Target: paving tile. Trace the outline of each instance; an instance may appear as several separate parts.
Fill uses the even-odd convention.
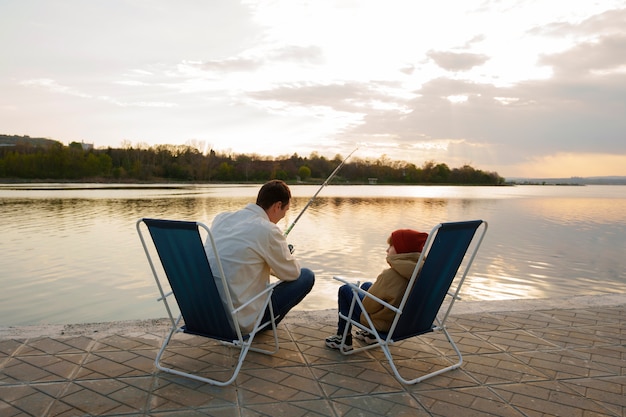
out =
[[[626,416],[626,376],[620,376],[618,377],[607,377],[576,379],[562,381],[563,384],[585,397],[594,401],[603,407],[606,408],[616,415],[621,416]]]
[[[559,347],[558,345],[544,339],[528,331],[521,329],[516,329],[512,330],[507,330],[488,332],[482,332],[477,334],[479,337],[493,345],[498,347],[501,351],[510,352],[518,352],[542,350],[555,349]]]
[[[615,341],[602,332],[601,328],[595,327],[566,327],[562,328],[534,329],[528,331],[541,338],[562,348],[598,346],[615,344]]]
[[[520,352],[515,357],[533,368],[540,371],[553,379],[564,379],[582,377],[593,377],[615,375],[612,371],[603,364],[594,362],[584,355],[575,351],[565,349],[566,350]]]
[[[626,416],[626,307],[617,307],[475,314],[450,317],[448,329],[465,357],[462,367],[413,385],[400,384],[379,347],[347,356],[324,346],[324,339],[335,331],[335,322],[283,323],[278,330],[280,349],[274,356],[250,351],[238,378],[229,386],[219,387],[155,370],[154,359],[165,333],[163,326],[146,327],[131,334],[93,334],[82,336],[73,331],[56,338],[46,337],[0,340],[0,416],[68,416],[84,415],[117,416],[295,416],[526,416]],[[205,376],[229,378],[241,350],[204,338],[177,333],[163,359],[163,364]],[[436,332],[398,343],[391,347],[398,368],[403,376],[410,378],[449,364],[455,356],[443,334]],[[256,338],[254,347],[267,347],[274,339],[267,331]]]
[[[429,334],[414,338],[408,339],[395,343],[390,346],[390,351],[396,360],[415,360],[417,361],[429,358],[436,358],[446,354],[446,348],[450,348],[450,344],[446,342],[444,334],[439,334],[434,337]],[[381,347],[376,347],[366,351],[370,356],[379,361],[383,361],[387,359]],[[358,352],[354,356],[363,355],[365,353]]]
[[[96,352],[108,350],[143,350],[141,349],[153,350],[160,347],[162,339],[150,339],[124,335],[115,334],[110,336],[103,338],[97,340],[92,350]]]
[[[155,352],[144,350],[129,351],[123,350],[103,350],[88,354],[87,357],[75,377],[77,379],[117,378],[122,377],[149,375],[153,372],[155,368],[154,364]]]
[[[238,408],[226,407],[224,408],[211,408],[207,409],[205,408],[193,409],[189,408],[185,409],[180,409],[175,411],[153,412],[146,415],[153,417],[224,417],[238,417],[240,416]],[[136,417],[145,417],[143,415]]]
[[[93,339],[82,336],[78,336],[76,337],[61,337],[57,339],[45,337],[28,340],[19,352],[20,356],[33,355],[53,355],[58,354],[81,353],[88,351],[93,343]]]
[[[518,325],[508,322],[504,317],[488,313],[486,314],[481,314],[465,315],[457,318],[456,323],[467,331],[473,332],[494,331],[509,330],[518,328]]]
[[[128,379],[102,379],[87,381],[82,381],[70,384],[49,411],[51,415],[117,415],[144,411],[151,383],[151,377]]]
[[[538,381],[525,384],[503,384],[491,387],[492,390],[510,404],[529,417],[549,416],[565,416],[569,417],[596,416],[615,416],[612,412],[607,408],[569,388],[560,381]]]
[[[54,402],[56,397],[60,394],[67,384],[64,381],[59,383],[38,384],[7,386],[0,386],[0,413],[3,417],[28,415],[35,416],[44,416],[48,411]]]
[[[513,312],[501,312],[491,313],[492,316],[500,319],[521,329],[529,329],[538,328],[540,329],[550,327],[561,327],[569,325],[571,323],[558,320],[558,318],[553,315],[540,311],[515,311]]]
[[[230,377],[239,357],[240,349],[213,341],[209,341],[205,338],[193,337],[188,337],[179,340],[168,348],[162,360],[162,365],[216,379],[226,380]],[[267,354],[249,350],[242,366],[242,370],[275,368],[285,366],[303,366],[305,362],[304,358],[297,346],[290,338],[288,333],[282,332],[279,349],[275,354]],[[273,337],[264,335],[260,338],[259,343],[255,340],[253,348],[273,349]],[[271,344],[263,342],[271,342],[267,339],[272,339]]]
[[[415,398],[407,393],[402,392],[395,393],[372,395],[360,395],[334,399],[332,404],[338,416],[364,416],[362,417],[371,416],[409,417],[418,416],[430,416],[431,414],[425,410]]]
[[[443,333],[435,332],[400,342],[391,346],[390,350],[400,374],[403,378],[410,380],[451,365],[458,360],[455,352]],[[462,352],[467,352],[477,354],[502,352],[501,350],[478,337],[465,332],[451,334],[453,338]],[[422,389],[432,388],[432,383],[439,387],[472,386],[478,382],[462,371],[453,371],[433,379],[424,381],[417,385]],[[372,356],[386,367],[389,373],[393,375],[393,371],[389,365],[386,357],[379,347],[369,351]]]
[[[482,384],[489,385],[507,383],[515,383],[545,380],[549,377],[542,372],[531,367],[507,353],[499,353],[495,354],[471,355],[465,356],[465,361],[463,365],[463,370],[468,373]]]
[[[623,325],[623,323],[607,323],[595,327],[594,331],[596,335],[603,338],[610,339],[613,343],[618,345],[622,345],[626,344],[626,326]]]
[[[323,416],[334,417],[335,415],[329,402],[325,400],[317,400],[313,401],[284,402],[274,403],[266,403],[247,405],[241,406],[241,417],[257,417],[261,416],[274,417],[321,417]],[[230,414],[229,417],[234,414]]]
[[[581,355],[589,361],[593,363],[600,364],[610,371],[615,375],[622,376],[626,376],[626,345],[613,345],[613,346],[583,347],[571,349]]]
[[[178,347],[196,347],[201,348],[214,345],[216,341],[212,339],[184,333],[175,333],[172,337],[170,341],[168,346],[173,348]],[[159,348],[161,347],[162,343],[159,343]]]
[[[406,386],[405,389],[412,392],[416,392],[441,388],[448,388],[469,387],[478,385],[478,381],[474,378],[461,367],[427,379],[421,382]],[[411,380],[423,376],[432,372],[446,367],[452,365],[452,361],[440,357],[438,358],[429,358],[417,361],[413,360],[403,360],[395,361],[398,371],[403,378],[407,380]],[[390,374],[393,372],[386,361],[382,364],[389,369]]]
[[[267,403],[303,401],[309,401],[323,398],[323,393],[320,386],[313,375],[310,369],[305,366],[287,367],[278,368],[245,370],[241,372],[237,382],[240,403],[244,405]]]
[[[295,342],[291,341],[281,341],[280,343],[278,352],[271,354],[267,354],[258,352],[250,351],[247,356],[242,369],[261,368],[271,368],[283,366],[303,366],[306,362],[303,355],[298,348]],[[266,345],[252,344],[256,347],[267,349],[273,348],[274,346]]]
[[[446,324],[446,328],[451,332],[466,331],[466,330],[459,322],[460,318],[450,315],[447,319]]]
[[[569,326],[579,326],[598,325],[610,323],[618,323],[626,320],[626,315],[622,308],[591,308],[587,309],[564,309],[541,311],[545,314]]]
[[[238,407],[237,394],[237,388],[235,384],[224,387],[219,387],[182,377],[166,374],[159,374],[154,380],[150,397],[148,401],[147,409],[152,413],[167,412],[173,412],[177,410],[184,410],[192,408],[215,408],[234,407]]]
[[[615,306],[611,307],[596,307],[585,309],[590,312],[598,315],[602,318],[602,322],[607,323],[624,323],[626,320],[626,310],[625,306]]]
[[[274,339],[273,332],[269,329],[258,333],[255,337],[255,343],[267,343],[273,345]],[[280,342],[291,341],[292,337],[290,332],[286,326],[282,324],[278,324],[276,332]]]
[[[312,369],[313,373],[327,396],[332,398],[344,396],[396,392],[405,389],[378,361],[371,361],[364,362],[349,362],[315,366]]]
[[[217,344],[207,347],[175,347],[167,350],[163,356],[160,364],[165,367],[217,380],[228,380],[232,374],[237,363],[241,351],[238,349]]]
[[[84,354],[65,354],[56,356],[52,355],[21,356],[9,359],[3,367],[0,377],[0,384],[10,384],[20,382],[48,382],[68,380],[79,370],[80,364],[84,358]]]
[[[320,323],[312,323],[308,324],[300,323],[298,325],[288,324],[286,325],[294,341],[298,342],[303,341],[323,341],[327,337],[337,333],[336,321],[334,324]]]
[[[502,346],[490,343],[489,339],[483,336],[491,334],[490,332],[480,333],[481,336],[470,333],[466,331],[460,332],[451,331],[450,334],[459,349],[463,355],[470,354],[494,353],[503,351]],[[449,349],[450,345],[447,340],[438,339],[438,340],[433,341],[433,346],[437,347],[438,351],[443,351]]]
[[[17,339],[8,339],[6,340],[0,340],[0,366],[2,363],[2,361],[13,354],[24,345],[24,341]]]
[[[324,339],[319,340],[302,340],[298,342],[298,346],[307,364],[312,365],[331,364],[339,362],[358,362],[369,361],[373,359],[371,351],[362,352],[348,355],[344,355],[336,349],[332,349],[325,346]]]
[[[416,396],[425,409],[433,416],[482,416],[523,417],[524,415],[506,402],[487,387],[470,387],[468,388],[458,388],[442,390],[429,390],[419,392]]]
[[[152,417],[208,417],[239,417],[240,415],[237,408],[229,407],[224,407],[222,408],[200,408],[196,409],[184,408],[178,409],[174,411],[155,412],[153,411],[148,415]]]

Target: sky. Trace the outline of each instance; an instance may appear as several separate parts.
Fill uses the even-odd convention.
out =
[[[418,167],[430,160],[454,168],[466,165],[506,177],[556,178],[626,175],[626,0],[442,0],[434,2],[411,0],[238,0],[0,0],[0,134],[51,138],[67,144],[74,141],[92,143],[97,147],[192,145],[199,149],[270,156],[346,156],[356,148],[354,158],[374,161],[380,158],[413,163]]]

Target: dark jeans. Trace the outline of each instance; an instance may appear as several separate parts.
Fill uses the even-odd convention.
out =
[[[338,289],[338,311],[347,317],[348,315],[353,297],[353,291],[346,283]],[[342,335],[348,322],[345,320],[340,318],[338,321],[337,335]],[[351,318],[356,321],[360,321],[361,309],[358,303],[356,303]],[[361,285],[362,289],[366,291],[371,287],[372,283],[370,282],[366,282]],[[361,300],[364,298],[364,294],[357,294]],[[350,334],[351,330],[349,325],[348,331]]]
[[[272,295],[272,303],[276,325],[280,322],[291,309],[301,302],[304,298],[311,290],[314,284],[315,278],[313,271],[307,268],[301,268],[301,273],[297,280],[293,281],[281,281],[274,289]],[[263,322],[270,320],[270,314],[269,309],[265,311]]]

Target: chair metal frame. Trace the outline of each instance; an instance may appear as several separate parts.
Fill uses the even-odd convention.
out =
[[[353,290],[353,298],[348,315],[338,313],[340,317],[356,328],[366,331],[376,338],[376,343],[347,350],[345,343],[350,325],[345,327],[339,351],[345,355],[350,355],[379,347],[381,348],[396,378],[404,384],[415,384],[448,371],[461,367],[463,360],[462,354],[445,326],[455,301],[460,299],[460,291],[487,231],[488,223],[482,220],[442,223],[435,226],[431,231],[407,286],[405,293],[398,307],[392,305],[360,288],[360,282],[354,283],[341,276],[335,276],[334,279],[348,285]],[[394,343],[427,333],[439,331],[443,333],[457,356],[456,362],[449,366],[437,369],[424,375],[411,379],[406,378],[401,375],[390,348]],[[440,292],[444,291],[428,311],[420,310],[419,306],[408,306],[411,295],[416,288],[419,280],[444,280]],[[395,313],[389,332],[378,332],[363,305],[360,295],[374,300]],[[446,259],[442,265],[444,258],[442,249],[447,243],[440,240],[440,232],[455,229],[464,229],[463,241],[451,250],[449,263]],[[408,314],[408,310],[417,310],[415,317],[405,317],[403,327],[408,320],[419,321],[424,317],[430,325],[418,327],[414,329],[403,329],[401,334],[397,334],[398,326],[403,316]],[[363,324],[358,320],[353,320],[351,317],[357,302],[367,323]],[[429,254],[438,251],[437,260],[429,258]],[[448,307],[442,309],[446,296],[449,301]],[[458,270],[462,267],[463,271],[459,278]],[[456,280],[456,287],[451,290],[452,284]],[[442,266],[440,273],[438,266]]]
[[[279,343],[271,297],[277,282],[269,285],[260,293],[237,308],[234,307],[214,238],[209,228],[204,223],[187,221],[141,218],[136,223],[137,230],[160,294],[157,300],[164,303],[170,323],[170,328],[155,359],[157,369],[169,373],[220,386],[229,385],[236,379],[248,352],[253,351],[270,355],[279,351]],[[161,365],[161,360],[173,336],[178,333],[185,333],[217,340],[222,344],[239,349],[239,355],[231,376],[226,380],[209,378]],[[253,329],[245,334],[241,332],[236,313],[260,298],[264,299],[264,305],[257,318]],[[193,318],[194,326],[192,330],[186,324],[185,311],[189,316],[211,300],[215,301],[214,306],[218,304],[223,308],[215,307],[219,317],[224,318],[222,310],[230,324],[221,326],[221,331],[211,330],[211,320],[216,319],[208,313]],[[207,288],[207,294],[192,294],[197,306],[189,308],[183,304],[186,294],[180,283],[173,282],[179,274],[196,283],[205,280],[200,288]],[[273,334],[273,349],[269,350],[252,347],[253,340],[258,333],[271,326]],[[215,259],[219,275],[213,275],[204,246],[201,232],[206,235],[205,240],[210,243]],[[176,318],[168,299],[172,294],[181,312]],[[209,281],[215,279],[220,279],[226,300],[222,300],[216,284]],[[185,234],[184,239],[180,236],[166,235],[171,230]],[[267,308],[270,313],[270,320],[262,323],[263,316]],[[178,253],[182,259],[170,259],[171,255],[170,250]],[[163,271],[158,271],[154,259],[159,258]],[[142,230],[147,229],[152,241],[150,245]],[[166,279],[173,291],[166,292],[164,284]],[[206,299],[199,298],[206,295]],[[187,251],[184,247],[192,249]]]

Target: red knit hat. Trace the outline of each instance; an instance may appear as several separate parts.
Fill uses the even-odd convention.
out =
[[[391,236],[391,243],[398,254],[416,252],[421,252],[428,237],[428,233],[424,233],[409,229],[400,229],[393,232]]]

